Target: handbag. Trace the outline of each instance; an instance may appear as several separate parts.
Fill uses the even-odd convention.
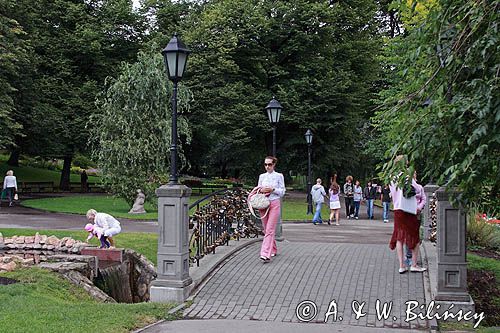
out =
[[[260,187],[255,187],[250,193],[248,196],[247,201],[249,208],[250,211],[253,216],[257,218],[257,217],[254,211],[255,209],[262,210],[267,208],[267,210],[265,214],[261,218],[265,217],[269,211],[270,201],[267,195],[264,194],[260,192]]]
[[[19,200],[19,199],[17,192],[14,196],[14,200],[17,200],[15,201]]]
[[[401,196],[401,198],[400,209],[405,212],[414,215],[418,214],[417,213],[417,201],[416,196],[414,196],[407,198],[403,196]]]

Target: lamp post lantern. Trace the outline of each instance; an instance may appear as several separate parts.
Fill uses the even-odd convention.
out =
[[[276,157],[276,127],[280,119],[282,108],[281,104],[276,100],[274,96],[273,96],[272,100],[269,102],[265,109],[267,113],[270,122],[273,130],[273,141],[272,156]]]
[[[188,57],[190,52],[177,36],[176,32],[168,44],[162,51],[167,72],[169,78],[173,83],[172,106],[172,119],[171,142],[171,172],[169,180],[169,184],[178,184],[177,155],[177,94],[178,82],[182,79],[186,66]]]
[[[311,172],[311,159],[312,143],[313,135],[310,129],[308,129],[305,134],[306,144],[307,142],[308,148],[308,166],[307,187],[307,204],[308,202],[307,210],[307,214],[311,214],[313,213],[312,202],[311,189],[312,185]]]
[[[161,185],[156,191],[158,199],[158,224],[157,279],[152,282],[150,288],[150,297],[152,302],[184,302],[187,298],[191,289],[192,279],[189,274],[189,252],[188,229],[189,221],[188,212],[189,198],[191,194],[190,188],[178,182],[177,158],[177,84],[182,79],[185,69],[189,51],[179,39],[175,33],[173,37],[162,51],[168,76],[173,83],[172,106],[171,155],[171,171],[168,185]]]

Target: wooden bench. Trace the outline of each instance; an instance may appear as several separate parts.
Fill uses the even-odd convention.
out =
[[[20,186],[18,186],[18,192],[23,193],[37,193],[54,192],[55,186],[54,187],[54,182],[21,182]]]

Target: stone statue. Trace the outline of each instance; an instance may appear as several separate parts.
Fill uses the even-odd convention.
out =
[[[146,213],[145,208],[144,210],[145,195],[140,188],[139,190],[138,188],[137,193],[138,193],[134,203],[133,206],[129,212],[129,214],[141,214]]]

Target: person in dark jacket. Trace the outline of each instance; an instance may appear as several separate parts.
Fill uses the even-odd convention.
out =
[[[363,195],[367,205],[367,213],[368,219],[374,219],[373,211],[373,207],[374,201],[376,197],[376,187],[373,187],[371,182],[370,180],[364,190]]]

